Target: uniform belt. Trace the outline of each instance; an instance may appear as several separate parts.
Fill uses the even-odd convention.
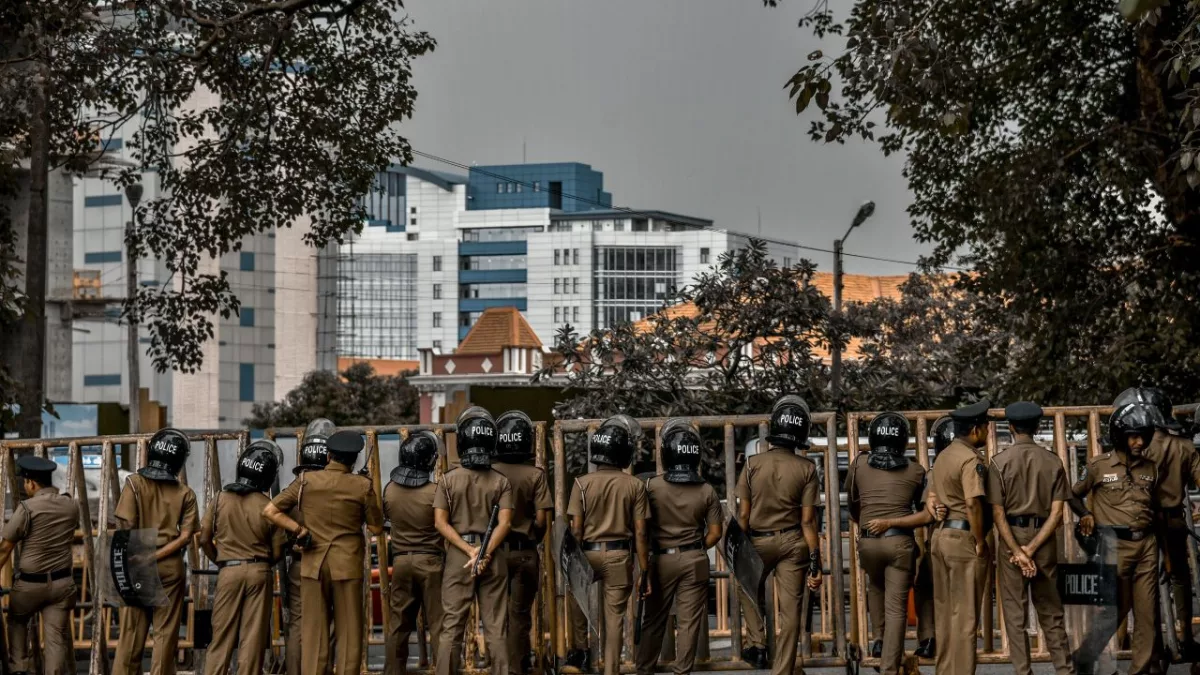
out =
[[[1005,516],[1009,525],[1015,527],[1031,527],[1040,528],[1046,523],[1048,519],[1042,517],[1030,515],[1021,515],[1017,516]]]
[[[504,548],[509,551],[519,551],[536,550],[537,542],[521,537],[510,537],[504,542]]]
[[[965,520],[953,519],[955,520],[946,520],[941,523],[940,527],[943,529],[952,529],[966,531],[970,531],[971,527],[969,521]]]
[[[803,528],[799,525],[772,531],[750,530],[749,536],[752,538],[760,538],[773,536],[801,530]]]
[[[1121,526],[1109,526],[1116,538],[1125,541],[1131,541],[1135,542],[1140,541],[1148,537],[1151,533],[1146,530],[1142,530]]]
[[[699,542],[689,544],[685,544],[677,547],[672,547],[656,549],[655,552],[658,555],[671,555],[686,552],[702,550],[704,548],[703,544]]]
[[[27,581],[33,583],[44,583],[67,578],[72,576],[72,568],[69,567],[48,573],[33,573],[19,572],[17,576],[19,580]]]
[[[227,567],[232,567],[255,564],[269,564],[270,562],[269,558],[259,557],[248,559],[243,559],[223,561],[218,561],[216,564],[219,569],[223,569]]]
[[[1184,514],[1184,505],[1179,505],[1181,506],[1160,508],[1159,510],[1162,515],[1170,517],[1182,517]]]
[[[400,556],[423,555],[441,555],[444,553],[439,550],[406,550],[404,551],[393,551],[392,556],[393,559]]]
[[[585,551],[627,551],[631,549],[631,542],[627,540],[619,540],[621,541],[597,542],[584,542],[580,547]]]
[[[483,535],[478,533],[460,533],[460,536],[463,540],[466,543],[473,546],[477,546],[482,543]]]
[[[886,538],[900,536],[912,536],[912,531],[904,528],[890,528],[877,535],[870,532],[864,529],[860,530],[860,534],[861,538],[875,539],[876,538]]]

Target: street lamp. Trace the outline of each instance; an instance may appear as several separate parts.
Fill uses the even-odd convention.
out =
[[[843,244],[853,230],[861,225],[872,216],[875,210],[875,203],[867,200],[858,210],[850,226],[842,238],[836,239],[834,243],[833,300],[835,314],[841,316],[841,305],[843,270]],[[831,350],[831,391],[833,400],[836,404],[840,401],[841,389],[841,350],[840,343],[835,340]]]
[[[143,197],[143,184],[133,183],[125,187],[125,195],[131,207],[131,218],[127,224],[126,237],[126,292],[130,310],[127,316],[127,356],[129,407],[129,432],[135,434],[141,432],[140,413],[140,376],[138,327],[133,315],[132,306],[137,290],[137,258],[133,255],[129,243],[133,240],[137,206]]]

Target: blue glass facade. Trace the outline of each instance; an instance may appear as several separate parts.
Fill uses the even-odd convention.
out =
[[[582,163],[549,163],[481,166],[471,168],[468,180],[468,210],[480,210],[526,208],[551,208],[567,212],[575,212],[611,208],[613,196],[603,190],[603,174]]]

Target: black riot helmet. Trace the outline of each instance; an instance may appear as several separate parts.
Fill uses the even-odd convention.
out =
[[[1149,403],[1158,410],[1163,420],[1162,428],[1178,431],[1182,429],[1182,425],[1177,420],[1174,416],[1173,406],[1171,401],[1164,391],[1158,388],[1154,387],[1146,390]]]
[[[336,431],[336,425],[331,421],[325,418],[318,418],[311,421],[306,427],[305,437],[315,435],[327,438]]]
[[[152,480],[168,482],[177,482],[177,477],[184,465],[190,451],[190,441],[184,433],[174,428],[167,428],[156,432],[149,441],[147,465],[138,471],[140,475]]]
[[[907,419],[901,414],[894,412],[885,412],[876,416],[868,426],[868,441],[870,449],[868,460],[869,465],[875,468],[885,470],[894,470],[907,466],[909,460],[905,457],[909,436],[909,427]]]
[[[276,478],[283,453],[275,442],[267,439],[261,439],[252,443],[240,455],[236,468],[236,481],[223,487],[224,490],[238,493],[263,492],[270,489]]]
[[[787,395],[778,400],[773,406],[769,423],[767,441],[772,445],[791,450],[810,448],[808,440],[811,424],[811,418],[809,406],[803,399],[796,395]]]
[[[1131,387],[1120,393],[1113,402],[1114,411],[1119,410],[1131,404],[1141,404],[1151,409],[1151,413],[1154,417],[1154,424],[1156,428],[1166,428],[1173,418],[1170,404],[1161,390],[1155,388],[1141,387]]]
[[[491,467],[491,458],[496,449],[497,428],[494,418],[487,410],[479,406],[472,406],[459,415],[457,422],[457,444],[461,465],[469,469],[486,469]]]
[[[662,438],[661,455],[665,481],[676,483],[703,483],[700,469],[702,460],[703,444],[697,427],[688,420],[681,418],[671,418],[663,427],[661,432]]]
[[[947,415],[937,419],[932,426],[931,431],[935,453],[939,453],[949,446],[954,439],[953,420]]]
[[[307,425],[302,442],[297,450],[297,460],[293,472],[296,476],[306,471],[323,469],[329,462],[328,437],[336,432],[336,427],[329,419],[319,418],[312,421]]]
[[[591,462],[624,468],[629,466],[634,456],[642,435],[639,423],[628,415],[620,414],[607,419],[589,436],[589,453]]]
[[[390,473],[390,479],[397,484],[408,487],[419,487],[430,482],[441,450],[441,441],[433,431],[421,430],[412,433],[401,444],[399,452],[399,465]]]
[[[499,416],[496,421],[498,435],[496,445],[495,457],[497,461],[514,464],[525,463],[533,458],[534,432],[533,421],[522,411],[507,411]]]
[[[1150,442],[1161,418],[1156,408],[1144,403],[1130,403],[1114,411],[1109,420],[1109,437],[1115,449],[1129,452],[1128,436],[1141,436],[1143,441],[1143,451]]]

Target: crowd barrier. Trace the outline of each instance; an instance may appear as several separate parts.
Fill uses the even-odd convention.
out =
[[[0,440],[0,484],[8,514],[20,498],[14,459],[21,454],[66,455],[66,489],[80,504],[76,573],[80,595],[71,622],[75,648],[89,652],[90,673],[109,673],[109,657],[117,639],[116,603],[98,582],[103,569],[96,553],[105,547],[121,485],[118,468],[135,470],[145,464],[149,434],[62,439]],[[804,453],[821,469],[823,510],[820,536],[826,570],[811,625],[803,625],[800,648],[805,664],[814,667],[875,666],[867,648],[873,632],[867,621],[865,592],[857,559],[857,525],[842,530],[841,481],[845,466],[862,450],[859,439],[874,412],[849,412],[845,417],[845,435],[839,438],[837,419],[833,413],[813,413],[813,447]],[[714,617],[700,644],[695,671],[749,670],[740,657],[744,639],[738,589],[721,556],[713,555]],[[544,581],[533,615],[535,673],[565,658],[571,641],[566,587],[553,558],[549,528],[542,551]],[[535,422],[535,462],[550,473],[556,519],[564,524],[569,493],[568,447],[582,447],[583,436],[598,426],[602,420]],[[1083,461],[1099,452],[1101,421],[1112,410],[1106,406],[1046,408],[1046,417],[1053,422],[1053,447],[1074,480]],[[188,548],[188,567],[193,570],[179,647],[184,668],[202,673],[215,576],[198,572],[214,567],[195,546]],[[203,505],[222,487],[222,454],[232,457],[251,442],[250,431],[190,433],[199,481],[183,472],[181,480],[193,487]],[[375,539],[363,564],[367,579],[363,601],[367,619],[362,670],[367,673],[369,648],[382,648],[391,621],[387,607],[389,580],[385,537]],[[721,438],[712,448],[723,466],[725,494],[732,496],[736,482],[740,442],[750,435],[766,438],[767,415],[691,417],[707,438]],[[351,427],[366,437],[365,464],[378,497],[386,481],[380,446],[388,446],[388,463],[396,462],[391,449],[412,431],[429,428],[443,439],[446,449],[437,469],[440,476],[457,457],[453,424]],[[998,602],[982,612],[980,663],[1009,663],[1008,643]],[[930,466],[928,429],[945,411],[904,412],[912,424],[916,455],[922,466]],[[282,673],[284,647],[282,578],[276,577],[276,601],[272,611],[272,669]],[[467,630],[465,670],[474,672],[487,666],[486,647],[474,619]],[[661,429],[666,417],[638,420],[653,443],[655,465],[661,470]],[[303,429],[275,429],[264,432],[292,454],[303,438]],[[770,581],[767,586],[767,633],[770,641],[778,623],[778,601]],[[433,651],[423,630],[416,631],[418,668],[430,669]],[[92,457],[99,448],[99,477],[90,500],[83,451]],[[632,671],[634,602],[632,597],[627,615],[625,671]],[[994,410],[986,450],[989,458],[998,448],[996,423],[1003,411]],[[671,660],[674,647],[670,631],[662,649],[662,665]],[[1049,656],[1038,633],[1033,660],[1046,661]],[[11,584],[12,563],[0,572],[0,585]],[[589,635],[593,655],[600,658],[599,635]],[[1068,555],[1078,554],[1073,537],[1063,537]],[[280,489],[293,479],[291,471],[280,471]],[[1072,646],[1080,639],[1067,616]],[[1064,532],[1074,527],[1074,517],[1067,511]],[[131,466],[119,467],[119,454],[126,455]],[[1180,413],[1192,411],[1195,405],[1177,408]],[[225,467],[225,478],[232,478],[232,466]]]

